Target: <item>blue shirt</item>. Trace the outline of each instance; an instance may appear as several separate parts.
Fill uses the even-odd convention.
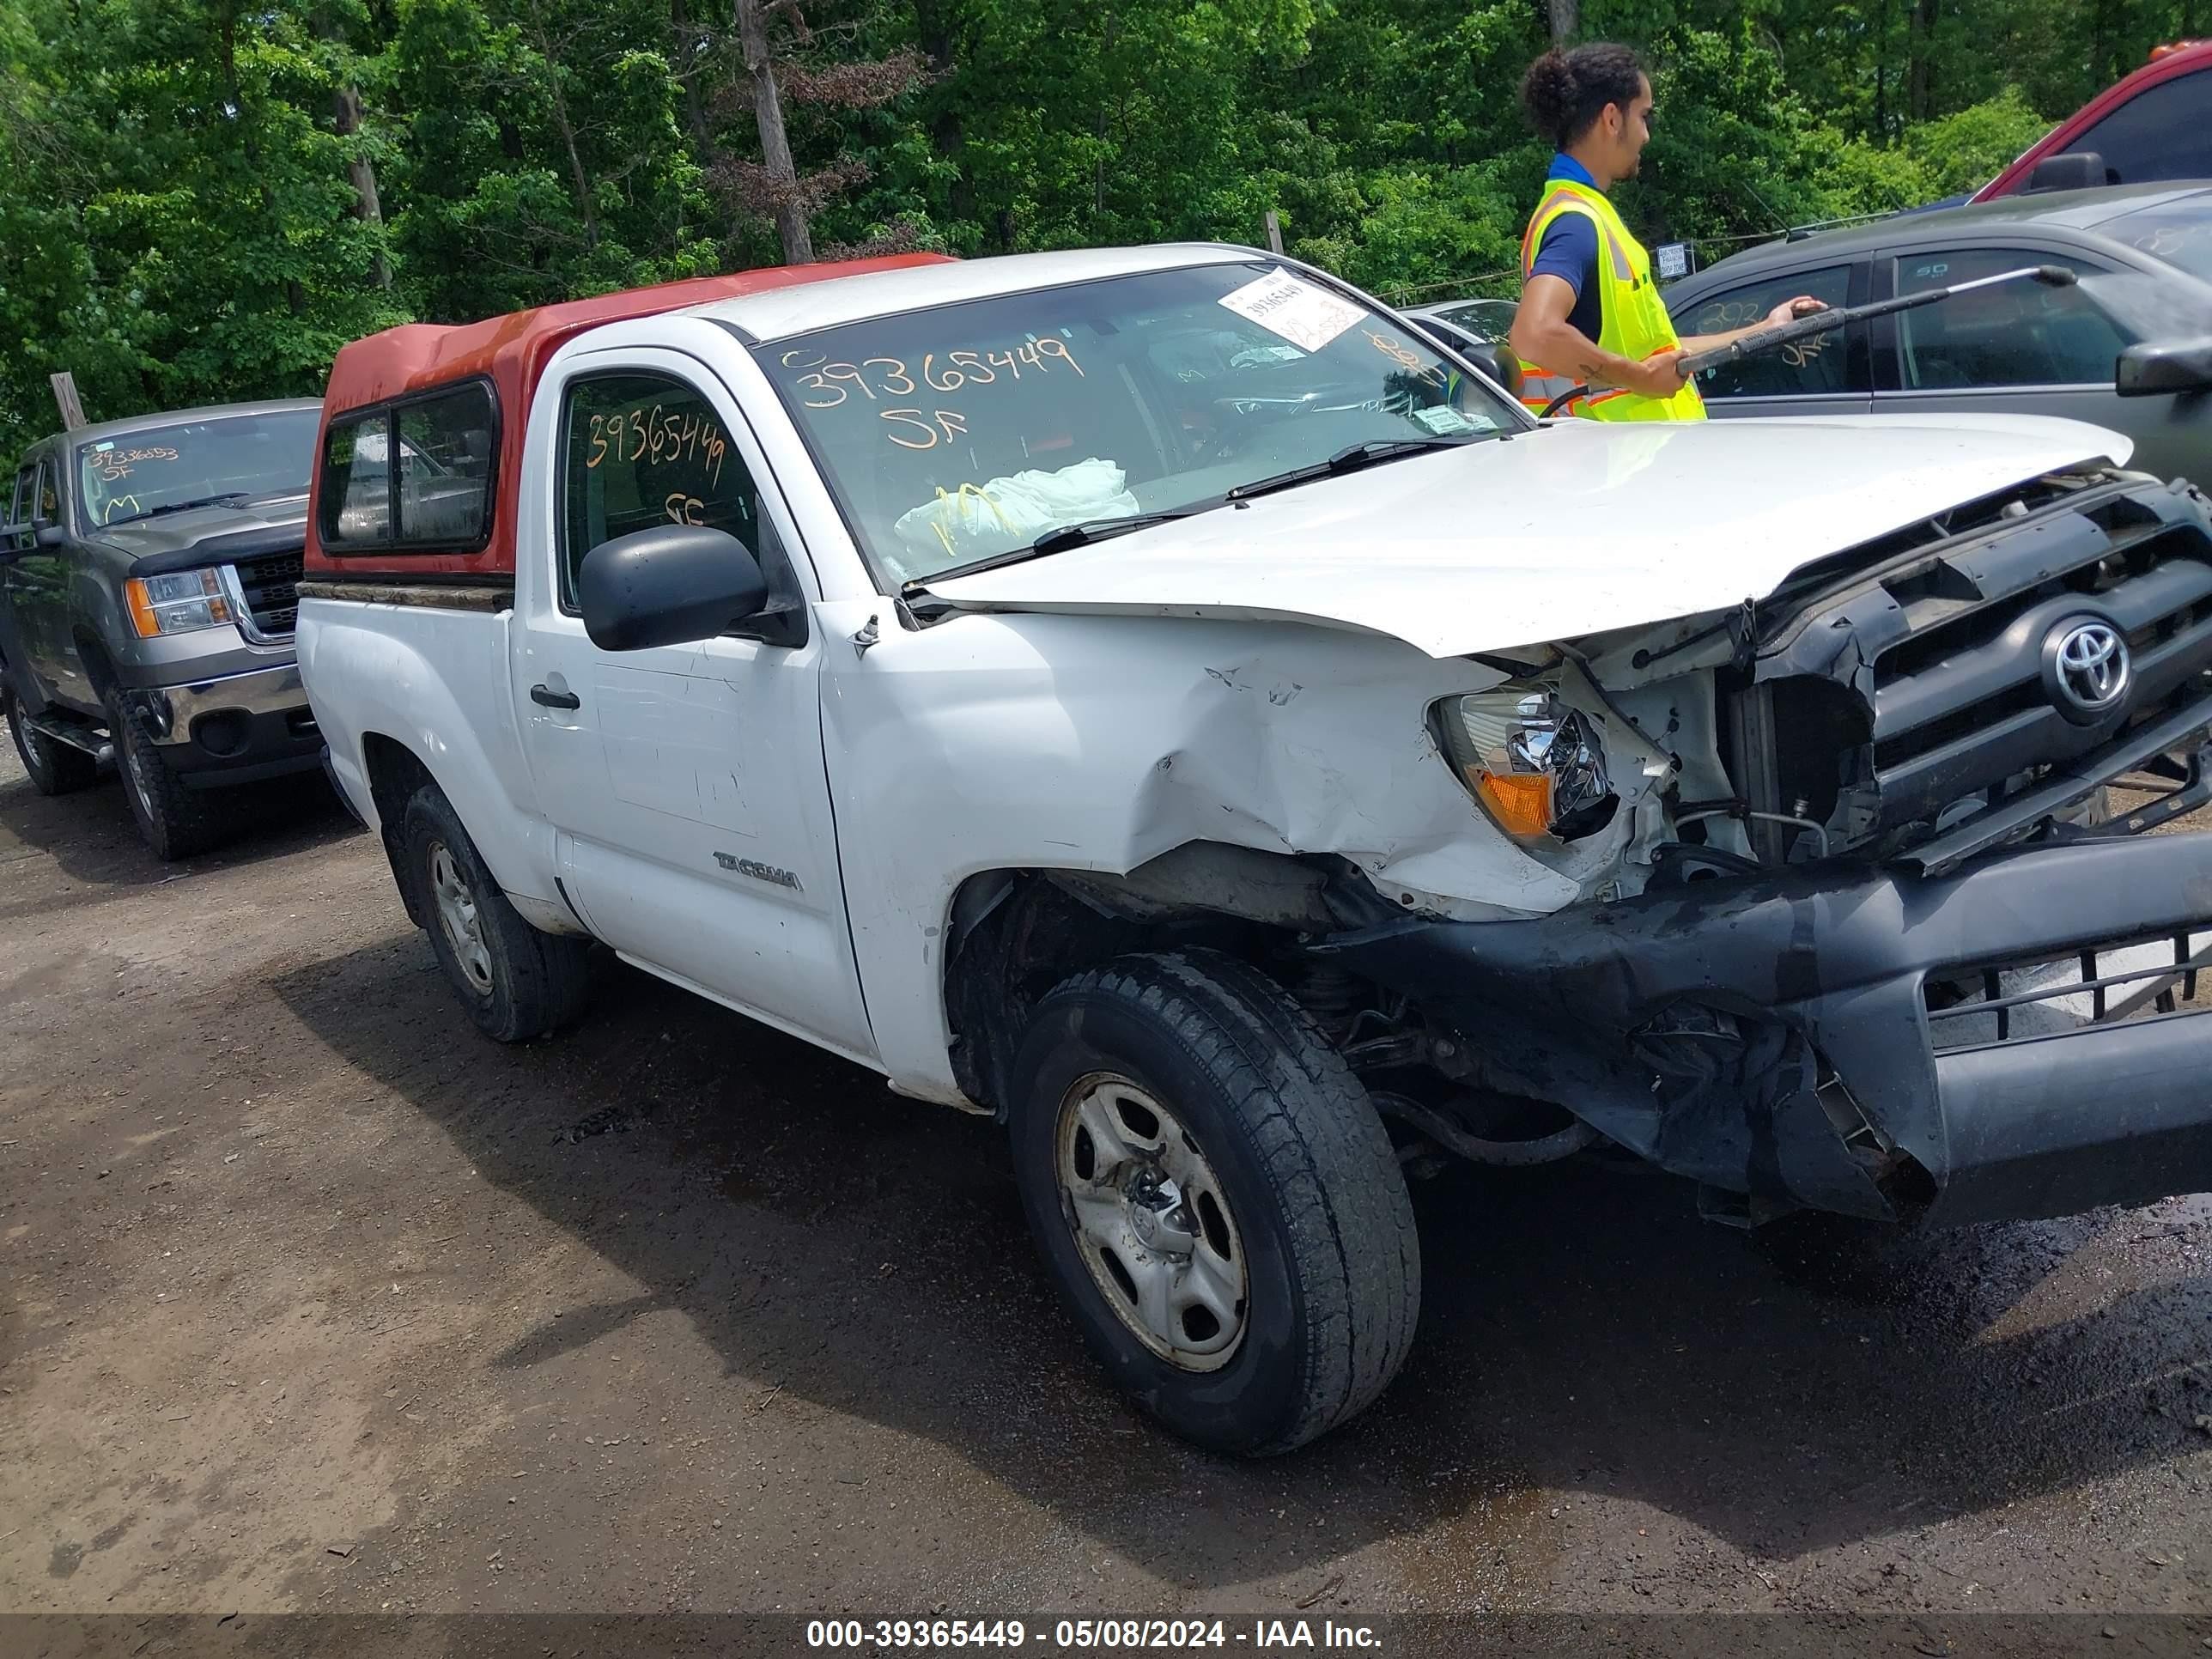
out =
[[[1567,283],[1577,296],[1568,318],[1570,325],[1595,343],[1602,330],[1602,308],[1598,280],[1599,241],[1596,227],[1585,213],[1572,212],[1558,215],[1544,233],[1528,275],[1549,274]],[[1565,180],[1592,190],[1597,189],[1594,178],[1581,163],[1564,152],[1555,155],[1547,176],[1548,180]],[[1564,374],[1571,371],[1560,366],[1545,365]]]

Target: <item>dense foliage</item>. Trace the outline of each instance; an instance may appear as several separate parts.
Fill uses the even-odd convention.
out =
[[[55,423],[46,374],[72,369],[93,418],[204,401],[313,392],[339,343],[397,320],[469,319],[538,301],[814,252],[927,246],[965,253],[1195,236],[1258,241],[1273,208],[1292,251],[1400,299],[1507,290],[1519,230],[1547,161],[1515,107],[1520,71],[1553,33],[1632,41],[1658,66],[1662,115],[1644,179],[1623,194],[1629,219],[1653,234],[1707,238],[1710,250],[1791,223],[1914,204],[1975,185],[2160,41],[2212,30],[2212,0],[0,0],[0,454]],[[788,146],[762,142],[770,112]]]

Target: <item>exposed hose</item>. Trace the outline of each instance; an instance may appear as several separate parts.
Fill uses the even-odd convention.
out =
[[[1403,1121],[1449,1152],[1475,1163],[1497,1167],[1529,1167],[1559,1161],[1589,1147],[1600,1139],[1598,1130],[1579,1120],[1550,1135],[1526,1140],[1498,1141],[1476,1136],[1459,1127],[1446,1115],[1400,1094],[1379,1091],[1372,1097],[1379,1110]]]
[[[1539,416],[1539,419],[1549,419],[1558,413],[1562,408],[1577,399],[1586,397],[1593,388],[1585,383],[1576,385],[1547,403]]]

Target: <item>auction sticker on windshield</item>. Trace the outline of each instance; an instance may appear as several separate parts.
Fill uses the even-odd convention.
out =
[[[1309,351],[1319,349],[1365,317],[1361,309],[1279,268],[1222,296],[1219,303]]]

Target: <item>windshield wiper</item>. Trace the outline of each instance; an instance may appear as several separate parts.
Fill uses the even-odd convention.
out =
[[[1047,555],[1087,544],[1148,526],[1183,518],[1200,509],[1185,507],[1140,513],[1057,526],[1042,533],[1030,544],[1030,554]]]
[[[1428,436],[1367,441],[1345,447],[1324,461],[1295,468],[1231,489],[1224,498],[1231,501],[1246,500],[1323,477],[1352,472],[1375,463],[1432,450],[1462,447],[1480,440],[1474,437]]]
[[[249,501],[252,492],[236,490],[165,504],[118,519],[107,520],[100,527],[106,528],[206,507],[225,505]]]
[[[1056,526],[1042,532],[1027,547],[1013,549],[907,581],[902,592],[911,592],[923,589],[929,582],[942,581],[989,571],[1069,550],[1157,524],[1178,520],[1218,505],[1216,501],[1196,506],[1142,513]]]

